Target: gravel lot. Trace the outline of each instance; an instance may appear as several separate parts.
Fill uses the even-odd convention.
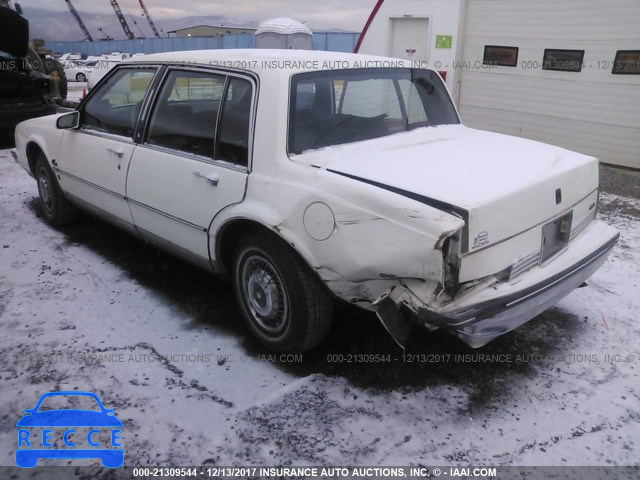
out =
[[[420,334],[405,359],[373,315],[346,307],[339,308],[329,337],[318,350],[299,358],[272,357],[249,338],[241,325],[229,286],[86,215],[78,225],[58,230],[47,226],[41,217],[35,181],[13,162],[7,149],[0,154],[0,465],[14,465],[17,419],[46,391],[79,389],[96,392],[124,423],[125,465],[473,465],[638,465],[640,457],[640,411],[639,280],[640,248],[638,173],[604,167],[601,217],[621,230],[622,238],[609,260],[588,284],[520,329],[475,352],[445,334]],[[336,361],[354,354],[388,354],[390,362]]]

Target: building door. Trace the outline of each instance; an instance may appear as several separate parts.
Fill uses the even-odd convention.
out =
[[[391,18],[390,52],[390,56],[409,60],[423,61],[427,62],[429,59],[429,18],[403,17],[401,18]]]

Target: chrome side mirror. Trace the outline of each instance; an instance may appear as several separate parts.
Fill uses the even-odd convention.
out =
[[[57,118],[56,127],[59,129],[75,129],[79,127],[80,121],[80,114],[77,110],[68,114],[63,115]]]

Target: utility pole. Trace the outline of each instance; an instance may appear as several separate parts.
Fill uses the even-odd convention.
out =
[[[75,19],[87,40],[93,41],[93,38],[77,11],[70,0],[65,0],[66,3],[71,13]]]
[[[110,2],[126,35],[128,39],[135,39],[135,35],[130,28],[122,11],[117,1],[118,0],[110,0]]]
[[[149,24],[153,32],[156,37],[160,38],[160,36],[159,32],[148,11],[145,6],[143,0],[139,0],[140,5],[142,9],[144,16],[146,17]]]

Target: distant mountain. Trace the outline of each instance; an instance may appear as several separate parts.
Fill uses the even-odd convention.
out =
[[[79,27],[69,12],[52,12],[43,9],[29,8],[23,8],[25,17],[30,21],[30,38],[40,38],[50,41],[80,41],[85,39]],[[193,16],[167,20],[156,20],[155,22],[162,36],[166,36],[166,32],[196,25],[220,25],[249,28],[256,28],[259,22],[235,22],[231,19],[218,15],[210,16]],[[95,40],[110,37],[117,40],[127,39],[115,15],[93,14],[82,14],[83,20]],[[141,16],[136,17],[127,14],[126,19],[131,29],[137,37],[153,37],[153,34],[145,18]]]

